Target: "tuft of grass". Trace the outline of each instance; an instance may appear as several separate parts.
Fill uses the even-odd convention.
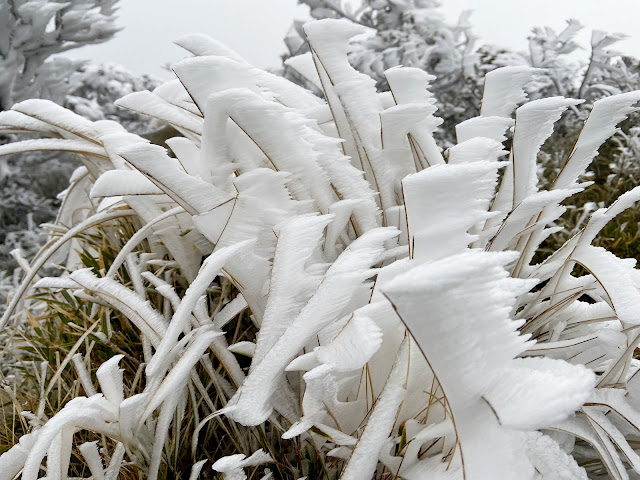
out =
[[[31,309],[26,309],[28,321],[21,324],[11,324],[3,334],[2,343],[11,348],[0,348],[0,400],[2,407],[0,425],[0,455],[15,445],[20,437],[43,424],[73,398],[87,395],[71,357],[79,353],[90,376],[94,389],[98,387],[96,372],[99,366],[115,355],[124,355],[121,362],[126,396],[130,397],[143,391],[145,387],[143,340],[137,328],[120,312],[82,296],[71,295],[68,290],[54,291],[45,290],[31,296]],[[188,479],[191,466],[198,460],[209,458],[200,477],[204,479],[214,479],[210,465],[219,457],[243,452],[248,456],[254,451],[261,448],[270,453],[277,462],[267,465],[274,478],[292,480],[299,477],[322,478],[331,469],[334,473],[342,468],[342,461],[337,459],[325,465],[315,450],[298,439],[283,445],[282,435],[290,426],[282,417],[259,427],[245,427],[214,413],[229,401],[232,379],[215,357],[210,355],[218,382],[214,382],[202,363],[194,369],[201,381],[200,392],[191,391],[180,417],[175,418],[165,447],[159,478]],[[104,276],[121,248],[135,232],[135,221],[125,219],[112,226],[101,226],[93,233],[80,235],[81,245],[79,255],[83,268],[90,268],[97,276]],[[76,433],[69,468],[69,477],[86,477],[89,473],[84,460],[77,448],[80,444],[97,440],[104,453],[113,451],[116,442],[103,436],[84,430]],[[244,310],[226,326],[226,334],[229,344],[241,341],[255,341],[257,332],[249,310]],[[218,278],[208,291],[208,305],[211,315],[238,294],[237,289],[225,278]],[[119,477],[125,480],[145,480],[147,459],[141,452],[128,452]],[[158,266],[153,273],[168,280],[180,297],[185,293],[181,275],[173,267]],[[155,289],[146,288],[148,299],[161,312],[166,301]],[[119,281],[130,288],[134,288],[126,266],[121,266],[118,272]],[[264,466],[248,468],[249,478],[260,478],[264,473]],[[149,245],[145,241],[137,248],[136,253],[150,253]],[[239,357],[240,364],[247,373],[251,359]],[[197,458],[193,456],[191,446],[197,440]]]

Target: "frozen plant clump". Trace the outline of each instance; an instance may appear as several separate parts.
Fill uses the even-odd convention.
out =
[[[347,58],[349,42],[363,28],[344,20],[326,19],[303,26],[311,52],[290,64],[325,94],[323,99],[282,78],[253,67],[228,48],[202,35],[185,36],[176,42],[195,56],[173,66],[177,78],[153,90],[125,95],[117,104],[171,124],[182,135],[167,141],[172,153],[127,132],[114,121],[90,121],[46,101],[28,100],[0,114],[2,132],[27,132],[45,137],[0,146],[0,155],[33,150],[74,151],[85,165],[74,174],[48,243],[30,263],[0,322],[5,331],[57,321],[46,309],[74,305],[72,321],[76,334],[64,354],[40,361],[34,411],[22,411],[24,433],[0,459],[0,470],[10,477],[35,480],[45,468],[47,478],[67,478],[71,463],[83,459],[93,478],[116,479],[121,469],[152,480],[165,475],[196,479],[208,464],[228,478],[429,479],[582,479],[602,477],[625,479],[640,472],[640,460],[634,448],[640,427],[636,348],[640,341],[640,279],[634,260],[622,259],[591,243],[610,220],[640,199],[640,187],[630,190],[609,206],[593,211],[580,230],[553,254],[532,260],[567,208],[560,204],[589,185],[579,180],[599,149],[640,99],[640,91],[611,96],[597,101],[557,178],[542,190],[536,176],[536,156],[564,112],[582,101],[557,96],[526,102],[525,85],[541,72],[526,66],[503,67],[486,75],[481,114],[456,126],[457,144],[443,152],[432,137],[440,122],[428,87],[434,77],[417,68],[392,68],[384,72],[391,92],[377,93],[375,80],[351,67]],[[75,394],[47,416],[48,394],[63,380]],[[137,332],[140,347],[138,359],[118,339],[125,327]],[[66,266],[65,275],[37,279],[38,271],[53,262]],[[111,354],[94,365],[100,344]],[[14,352],[16,370],[24,353]]]

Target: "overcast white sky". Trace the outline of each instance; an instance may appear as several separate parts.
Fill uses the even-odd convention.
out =
[[[279,55],[285,51],[283,38],[294,18],[306,18],[306,7],[296,5],[296,0],[121,0],[119,24],[125,28],[110,42],[73,51],[68,55],[77,58],[90,58],[100,61],[119,63],[136,73],[151,73],[163,76],[162,66],[176,61],[184,56],[182,50],[172,44],[172,40],[187,33],[205,33],[227,44],[256,66],[263,67],[278,66]],[[590,37],[590,29],[627,33],[631,38],[617,44],[617,50],[640,58],[640,0],[442,0],[442,11],[450,22],[454,23],[462,11],[468,9],[474,10],[472,21],[481,43],[490,43],[518,49],[526,49],[526,39],[533,27],[546,25],[558,30],[564,27],[567,18],[576,18],[586,27],[580,38],[586,46]]]

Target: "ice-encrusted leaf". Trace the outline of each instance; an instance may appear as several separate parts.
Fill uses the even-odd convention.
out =
[[[19,142],[8,143],[0,146],[0,156],[11,155],[17,153],[21,153],[41,151],[62,151],[81,154],[93,155],[106,158],[104,148],[88,142],[80,140],[54,139],[33,139]]]
[[[550,437],[539,432],[531,432],[527,434],[527,455],[538,472],[540,472],[545,480],[587,480],[588,478],[585,470],[577,464],[576,460],[571,455],[566,452]]]
[[[329,344],[317,348],[313,351],[320,363],[332,365],[336,371],[351,371],[360,368],[365,365],[377,350],[382,342],[382,332],[372,320],[363,315],[355,313],[349,322]]]
[[[504,142],[506,138],[505,132],[515,124],[514,120],[508,117],[490,116],[477,116],[459,123],[456,127],[456,134],[457,142],[461,143],[476,137],[484,137],[492,139],[500,143]]]
[[[189,175],[205,179],[211,177],[210,172],[205,169],[202,161],[201,160],[201,148],[196,142],[184,137],[174,137],[167,139],[165,143],[169,146],[184,169]]]
[[[155,88],[152,93],[156,95],[170,104],[177,106],[193,114],[198,117],[202,117],[202,113],[182,84],[178,78],[164,83]]]
[[[231,320],[245,309],[247,308],[247,303],[245,298],[240,294],[239,294],[220,311],[213,317],[213,321],[216,328],[221,329]]]
[[[583,364],[596,367],[598,361],[607,362],[618,358],[618,352],[627,344],[627,336],[620,332],[610,328],[603,328],[595,333],[571,338],[566,340],[552,341],[537,344],[528,350],[528,355],[543,355],[549,358],[563,359],[575,364]],[[565,314],[573,320],[587,322],[603,318],[608,313],[613,313],[609,305],[604,302],[595,305],[600,308],[590,314],[582,311],[584,306],[585,302],[575,301],[565,310]],[[603,309],[606,313],[602,313]]]
[[[463,251],[476,238],[467,232],[470,228],[490,217],[487,212],[497,181],[497,170],[502,165],[494,160],[503,151],[493,140],[485,139],[482,146],[487,148],[481,151],[480,156],[484,161],[474,161],[467,163],[437,165],[406,177],[402,181],[408,229],[410,252],[412,257],[420,260],[435,259]],[[475,158],[478,154],[475,148],[472,154]],[[461,160],[468,157],[461,154]]]
[[[174,313],[168,326],[163,333],[154,356],[147,366],[146,371],[148,376],[160,375],[168,368],[167,355],[175,346],[179,336],[184,330],[197,303],[216,276],[218,276],[229,259],[250,245],[252,241],[249,240],[218,250],[210,255],[203,263],[198,274],[187,290],[178,307]]]
[[[165,318],[152,307],[148,300],[143,299],[134,292],[113,279],[96,277],[89,269],[81,269],[72,273],[71,278],[82,287],[103,299],[130,319],[136,326],[154,345],[158,345],[167,328]]]
[[[564,361],[545,358],[520,358],[512,361],[511,366],[504,370],[499,381],[485,394],[485,398],[491,405],[503,426],[525,430],[535,430],[563,420],[571,415],[581,407],[590,396],[595,386],[596,379],[594,373],[581,365],[572,365]],[[519,380],[526,377],[526,383]]]
[[[189,480],[196,480],[198,479],[204,465],[207,461],[207,459],[198,462],[193,465],[190,473]]]
[[[598,433],[604,432],[610,441],[617,447],[637,474],[640,470],[640,457],[629,444],[623,433],[619,430],[617,426],[613,424],[609,417],[598,407],[586,406],[582,408],[582,412]]]
[[[295,132],[297,136],[304,138],[309,128],[313,129],[313,123],[296,111],[270,99],[266,99],[249,89],[245,88],[229,89],[208,97],[207,110],[212,122],[205,125],[206,131],[203,147],[204,151],[210,151],[218,157],[227,150],[225,146],[224,131],[219,131],[219,126],[224,126],[229,117],[262,152],[266,157],[267,163],[277,170],[281,170],[285,166],[284,170],[293,173],[297,173],[305,169],[313,168],[313,160],[318,156],[309,151],[310,145],[305,145],[304,141],[292,141],[289,146],[277,140],[282,139],[281,133],[268,130],[261,122],[256,121],[255,117],[264,114],[273,116],[273,120],[279,123],[278,129],[284,129],[283,134],[290,134]],[[282,156],[285,151],[307,152],[306,156],[300,159],[302,165],[296,168]]]
[[[332,216],[304,216],[290,219],[279,230],[270,283],[270,293],[262,323],[257,339],[253,368],[262,360],[264,356],[272,347],[295,318],[321,282],[321,277],[306,271],[307,264],[320,243],[324,229],[332,220]]]
[[[330,107],[339,137],[344,140],[343,147],[344,153],[351,157],[352,164],[364,172],[366,178],[380,194],[380,204],[383,211],[395,205],[392,178],[389,171],[389,166],[380,154],[381,142],[380,104],[375,88],[375,81],[368,76],[358,72],[350,65],[347,55],[349,48],[347,40],[364,31],[363,27],[344,20],[325,19],[305,24],[304,29],[311,46],[311,50],[327,101]]]
[[[448,151],[448,163],[453,165],[458,164],[474,163],[479,162],[491,163],[496,162],[498,158],[506,154],[500,142],[488,138],[476,137],[452,147]]]
[[[183,129],[197,135],[202,135],[202,119],[180,107],[171,104],[165,101],[158,96],[148,91],[137,92],[131,93],[117,100],[114,105],[165,121],[177,128]]]
[[[425,119],[431,109],[429,105],[409,104],[393,106],[380,113],[382,133],[383,155],[387,157],[395,177],[394,182],[395,190],[399,191],[400,181],[407,175],[423,169],[431,164],[423,153],[424,148],[417,149],[411,144],[413,137],[409,138],[408,136],[415,125]]]
[[[149,392],[151,395],[144,411],[138,422],[139,425],[143,423],[146,418],[170,396],[177,396],[178,392],[185,388],[191,370],[216,337],[222,335],[222,332],[217,331],[211,326],[205,326],[197,329],[197,335],[193,335],[193,340],[181,353],[178,361],[171,368],[160,384],[155,389],[153,384],[150,384]]]
[[[37,133],[49,136],[62,136],[60,129],[54,126],[42,121],[13,110],[7,110],[0,112],[0,131],[7,134],[19,133]]]
[[[324,103],[310,92],[276,75],[251,66],[245,62],[241,62],[224,56],[212,55],[186,59],[174,65],[173,69],[202,112],[205,113],[207,100],[213,94],[234,88],[246,88],[269,97],[274,97],[283,105],[314,115],[318,109],[322,109]]]
[[[455,429],[450,417],[438,423],[433,423],[425,427],[421,427],[414,419],[408,420],[405,424],[405,432],[407,443],[404,449],[404,456],[399,465],[393,465],[395,466],[391,469],[406,478],[420,478],[420,475],[430,474],[435,475],[434,463],[439,463],[444,466],[439,456],[431,457],[432,463],[428,460],[420,460],[420,454],[424,445],[430,445],[434,440],[443,439],[443,448],[447,445],[444,440],[448,438],[455,440]],[[451,463],[446,464],[447,471],[451,471],[452,478],[458,478],[460,474],[460,467]],[[416,427],[421,428],[414,433],[409,433]],[[388,459],[387,464],[392,459]]]
[[[34,289],[46,288],[57,289],[76,289],[80,287],[75,281],[68,277],[44,277],[36,282],[33,286]]]
[[[489,243],[488,247],[492,251],[501,251],[510,248],[515,249],[515,242],[521,236],[531,232],[537,227],[543,226],[551,222],[556,219],[555,212],[548,207],[555,207],[566,198],[580,190],[579,188],[573,189],[543,191],[532,193],[527,196],[512,210],[507,218],[502,222],[498,231]],[[549,215],[538,215],[546,209]],[[482,236],[486,236],[487,232],[485,231]],[[511,172],[505,171],[505,175]]]
[[[397,235],[397,230],[390,228],[377,228],[369,231],[350,244],[327,271],[316,291],[293,321],[250,374],[223,411],[228,416],[245,425],[256,425],[264,421],[270,415],[272,408],[271,400],[286,367],[310,340],[322,329],[340,318],[344,308],[359,291],[369,289],[362,283],[372,275],[371,267],[377,263],[385,251],[384,243]]]
[[[496,69],[486,74],[484,81],[484,87],[481,110],[481,116],[486,117],[496,116],[499,117],[510,117],[517,106],[525,101],[527,97],[524,87],[533,79],[535,75],[543,72],[543,70],[524,66],[509,66]]]
[[[561,189],[574,186],[578,179],[584,172],[598,152],[598,148],[610,137],[615,133],[617,124],[626,118],[631,113],[637,109],[631,107],[640,100],[640,91],[633,91],[600,99],[594,102],[591,112],[581,131],[579,136],[561,171],[553,184],[553,188]]]
[[[211,55],[228,57],[239,62],[245,62],[245,60],[238,54],[230,48],[222,43],[204,34],[194,33],[182,36],[175,40],[174,43],[197,56],[207,56]]]
[[[147,480],[157,480],[162,459],[162,453],[164,445],[169,433],[169,429],[175,416],[178,405],[185,394],[184,387],[189,377],[186,368],[181,371],[182,378],[172,378],[172,386],[174,389],[171,395],[164,398],[161,406],[160,411],[155,423],[155,430],[151,458],[149,463]],[[148,415],[149,410],[146,410],[139,423],[139,427]],[[144,390],[153,390],[149,387]],[[179,421],[179,413],[177,421]]]
[[[291,57],[284,61],[285,65],[290,67],[319,89],[322,89],[322,85],[312,57],[312,53],[308,52],[303,54]]]
[[[104,470],[102,462],[97,446],[97,440],[92,442],[85,442],[78,447],[90,470],[94,480],[105,480]]]
[[[224,166],[228,159],[218,157],[226,151],[226,145],[229,140],[224,136],[226,119],[231,118],[263,153],[273,170],[289,172],[292,178],[287,186],[296,200],[313,199],[321,213],[327,213],[329,207],[336,199],[330,180],[321,165],[331,160],[335,163],[339,152],[336,145],[333,146],[333,158],[323,160],[328,154],[314,146],[323,142],[322,137],[304,117],[278,103],[266,101],[251,91],[244,89],[232,89],[208,98],[207,111],[215,118],[221,118],[217,125],[212,124],[207,131],[211,144],[204,142],[203,149],[204,153],[210,152],[209,157],[215,159],[215,165]],[[353,196],[337,181],[336,188],[348,198]],[[264,114],[271,119],[270,128],[266,129],[261,119]]]
[[[554,123],[559,120],[563,112],[569,107],[579,104],[580,100],[566,99],[562,97],[551,97],[532,101],[516,109],[516,126],[513,141],[512,151],[513,155],[514,175],[513,206],[517,207],[526,197],[537,191],[537,155],[542,145],[552,133]]]
[[[41,462],[49,450],[51,445],[62,431],[68,428],[74,428],[89,429],[115,438],[119,436],[115,412],[108,407],[108,403],[99,394],[91,397],[76,397],[69,402],[39,430],[36,438],[24,462],[24,468],[22,474],[23,480],[37,480]]]
[[[345,480],[365,480],[371,478],[375,472],[378,462],[378,457],[385,443],[395,424],[397,412],[406,394],[405,388],[408,354],[408,339],[406,339],[399,352],[393,368],[381,393],[378,397],[375,405],[362,434],[358,440],[341,476]]]
[[[92,122],[48,100],[36,99],[29,99],[14,105],[11,109],[25,115],[36,119],[95,143],[99,133]]]
[[[614,480],[628,480],[629,478],[627,471],[618,454],[613,443],[610,440],[605,431],[593,423],[591,423],[583,416],[568,419],[551,427],[555,430],[568,433],[587,442],[593,446],[600,456],[608,472]]]
[[[527,338],[517,333],[518,322],[511,321],[507,307],[515,304],[516,296],[528,290],[532,282],[509,278],[504,266],[517,256],[512,252],[490,253],[472,250],[417,266],[389,282],[383,291],[393,304],[425,355],[430,359],[429,350],[434,350],[434,361],[443,366],[445,375],[456,373],[466,380],[455,383],[457,388],[469,393],[486,391],[486,378],[479,378],[472,372],[483,371],[488,376],[493,369],[501,370],[518,355],[524,352],[528,345]],[[463,359],[460,345],[455,347],[444,340],[449,336],[445,333],[455,328],[455,322],[469,321],[465,313],[474,310],[474,321],[479,326],[468,333],[479,338],[473,343],[482,344],[486,347],[473,352],[465,351]],[[464,292],[466,302],[462,304],[446,300]],[[437,345],[430,346],[437,339],[433,333],[427,334],[429,330],[442,332]],[[420,312],[432,312],[428,317],[423,317]],[[440,358],[438,354],[444,355],[448,362]],[[452,342],[460,342],[457,337]],[[474,362],[469,358],[473,354]],[[445,378],[439,378],[442,384]],[[443,323],[444,318],[448,318],[447,322]]]
[[[509,312],[515,303],[516,297],[531,288],[529,282],[509,278],[504,266],[516,257],[513,253],[494,254],[475,251],[470,251],[420,265],[395,278],[382,289],[407,327],[427,359],[445,394],[454,419],[462,456],[462,467],[467,479],[502,478],[523,479],[533,477],[533,469],[523,456],[523,445],[513,442],[507,431],[501,426],[483,396],[515,357],[527,349],[526,337],[520,336],[517,331],[518,324],[510,319]],[[490,434],[492,439],[490,449],[481,439]],[[464,327],[467,339],[451,333],[460,331]],[[471,349],[463,345],[475,345]]]
[[[224,474],[224,478],[230,480],[245,480],[248,478],[242,469],[246,467],[255,466],[267,463],[270,463],[274,461],[272,457],[261,449],[259,449],[249,457],[247,457],[243,454],[239,454],[227,456],[220,459],[215,462],[212,467],[214,470]]]
[[[93,197],[105,197],[131,195],[160,195],[164,193],[162,190],[140,172],[135,170],[110,170],[102,174],[96,181],[91,189],[90,195]]]
[[[47,479],[56,480],[65,480],[70,461],[70,456],[73,446],[73,427],[64,426],[57,434],[52,442],[51,442],[47,451]]]
[[[123,370],[119,368],[119,362],[125,356],[121,355],[115,355],[100,366],[96,372],[96,376],[100,384],[101,390],[107,400],[115,405],[119,405],[124,399]]]
[[[243,295],[259,325],[266,306],[266,298],[264,294],[264,288],[271,272],[271,264],[269,260],[273,255],[277,238],[273,235],[275,227],[284,221],[287,217],[309,212],[289,197],[286,191],[286,174],[268,169],[257,169],[239,176],[234,183],[240,192],[235,200],[209,212],[193,218],[195,225],[215,246],[214,251],[248,239],[257,240],[253,248],[231,258],[225,268],[227,277],[233,282]],[[246,268],[247,263],[253,265],[250,270]]]
[[[402,477],[408,480],[420,480],[424,478],[427,478],[435,480],[456,480],[461,477],[462,473],[461,468],[453,464],[442,462],[438,457],[431,457],[422,461],[403,471]]]
[[[430,113],[435,113],[435,105],[436,100],[433,95],[429,90],[430,84],[437,79],[420,68],[410,67],[394,67],[385,71],[384,74],[388,82],[394,98],[397,105],[402,105],[414,103],[419,104],[428,104],[432,106],[434,110]]]
[[[111,455],[111,459],[109,465],[105,471],[104,476],[104,480],[117,480],[125,453],[125,448],[123,443],[118,442]]]
[[[440,149],[436,144],[432,134],[443,121],[434,116],[436,109],[434,96],[429,92],[430,82],[436,78],[417,68],[403,67],[394,67],[384,72],[394,99],[398,106],[406,106],[410,105],[421,106],[426,114],[425,118],[415,123],[409,131],[410,137],[408,142],[415,142],[414,154],[426,163],[423,167],[444,163]]]
[[[256,346],[255,342],[243,341],[242,342],[238,342],[231,345],[227,348],[230,352],[238,354],[249,357],[253,357],[255,353]]]
[[[380,146],[380,123],[378,115],[380,110],[375,88],[375,82],[372,78],[357,71],[350,65],[347,56],[349,49],[348,41],[354,36],[366,31],[362,26],[344,20],[324,19],[319,21],[305,24],[304,29],[310,43],[318,71],[328,102],[334,110],[334,116],[341,138],[346,140],[352,138],[362,148],[369,148],[375,145]],[[343,111],[346,116],[343,126],[336,116],[335,110]],[[367,154],[361,152],[358,156]]]
[[[207,212],[228,201],[232,197],[208,183],[190,176],[180,168],[178,163],[168,156],[164,148],[158,146],[141,144],[131,146],[119,153],[138,170],[144,174],[166,194],[193,215]]]
[[[38,430],[21,436],[16,444],[0,456],[0,465],[1,471],[5,473],[8,478],[13,478],[20,473],[23,468],[29,452],[33,447],[39,437]]]
[[[590,406],[595,406],[600,407],[604,411],[611,410],[630,427],[636,432],[640,432],[640,414],[633,405],[633,401],[629,398],[630,396],[624,389],[616,388],[597,388],[592,394],[586,404]],[[628,385],[628,390],[631,390]]]
[[[621,259],[603,248],[586,245],[579,248],[571,255],[571,259],[585,267],[597,280],[604,288],[612,307],[621,322],[626,325],[640,325],[640,313],[637,306],[640,301],[640,292],[638,288],[640,284],[640,275],[635,267],[636,259]]]
[[[605,226],[608,222],[621,213],[632,206],[640,200],[640,187],[636,187],[619,196],[609,208],[601,208],[592,213],[590,218],[583,231],[579,235],[579,242],[583,245],[591,244],[597,235]]]

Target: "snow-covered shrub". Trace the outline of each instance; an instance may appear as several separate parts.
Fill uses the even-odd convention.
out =
[[[1,0],[0,5],[0,111],[8,108],[17,100],[38,97],[41,88],[49,88],[56,73],[67,70],[71,62],[63,60],[46,61],[50,56],[86,45],[104,42],[112,37],[118,30],[115,24],[116,0]]]
[[[0,155],[33,150],[74,151],[85,164],[73,176],[50,240],[29,266],[0,323],[0,328],[43,328],[56,320],[83,332],[64,354],[40,363],[41,408],[21,414],[30,421],[20,441],[0,457],[0,472],[27,480],[37,479],[45,456],[47,478],[66,478],[75,436],[94,431],[103,448],[88,440],[77,447],[94,478],[116,479],[122,462],[138,467],[142,478],[155,479],[179,454],[174,445],[183,425],[193,432],[189,459],[196,479],[208,458],[225,478],[246,478],[245,467],[279,478],[528,479],[585,478],[605,474],[620,480],[640,471],[635,439],[640,432],[636,347],[640,341],[640,278],[634,260],[620,259],[592,243],[606,223],[640,199],[640,186],[608,206],[593,211],[580,230],[555,252],[531,263],[566,208],[559,204],[589,185],[578,182],[599,148],[640,99],[640,90],[597,100],[560,173],[545,190],[538,187],[535,158],[564,111],[581,102],[557,96],[526,102],[525,85],[540,73],[526,66],[502,68],[486,74],[481,114],[456,126],[457,144],[443,153],[432,137],[440,122],[428,87],[433,77],[416,68],[392,68],[385,72],[391,92],[377,93],[374,80],[350,67],[347,42],[363,28],[344,20],[323,20],[304,26],[312,53],[290,62],[325,94],[323,99],[284,79],[252,67],[231,50],[203,36],[191,35],[177,42],[196,56],[173,66],[178,78],[151,91],[129,94],[117,103],[168,123],[184,135],[168,140],[173,156],[110,121],[91,122],[46,101],[29,100],[0,115],[1,130],[27,132],[49,137],[1,146]],[[114,311],[140,333],[141,359],[116,351]],[[70,401],[47,417],[47,396],[71,364],[77,372]],[[47,290],[78,306],[72,321],[58,301],[45,304],[26,295]],[[24,354],[16,349],[3,364],[8,394]],[[67,275],[36,280],[39,270],[53,261],[66,265]],[[216,421],[226,433],[224,446],[198,434]],[[112,357],[98,365],[90,363],[97,346],[111,344]],[[107,256],[105,246],[125,243]]]
[[[142,90],[150,90],[161,84],[159,80],[151,76],[145,75],[136,75],[119,65],[110,63],[98,64],[85,61],[70,77],[70,83],[74,86],[67,91],[63,102],[58,102],[82,116],[92,120],[100,120],[105,119],[117,121],[129,131],[141,135],[149,134],[158,129],[157,125],[133,111],[114,106],[115,101],[125,95]]]

